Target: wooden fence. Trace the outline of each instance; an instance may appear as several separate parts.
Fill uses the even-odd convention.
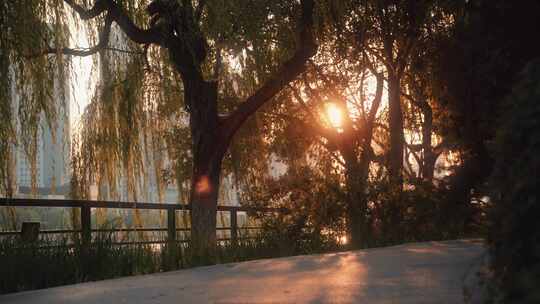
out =
[[[177,240],[177,231],[189,231],[189,228],[177,228],[176,221],[176,212],[181,210],[190,211],[192,206],[184,204],[164,204],[133,202],[105,201],[79,200],[49,199],[4,198],[0,198],[0,207],[39,207],[78,208],[80,211],[80,229],[76,230],[40,230],[39,234],[59,234],[80,233],[83,243],[87,243],[91,241],[92,237],[92,233],[107,232],[155,232],[160,231],[167,232],[167,241],[154,241],[122,242],[116,244],[153,244],[171,242],[186,242],[189,240]],[[150,228],[114,229],[92,229],[91,224],[92,209],[98,208],[109,209],[127,209],[150,210],[157,210],[166,211],[167,215],[167,228]],[[286,209],[278,208],[254,208],[238,206],[217,206],[217,211],[229,212],[230,216],[230,227],[218,227],[217,230],[230,230],[230,238],[224,239],[218,239],[218,241],[227,241],[236,242],[239,238],[239,230],[243,229],[250,230],[261,229],[261,227],[238,227],[238,212],[257,213],[275,213],[286,212]],[[17,235],[23,233],[18,231],[0,231],[0,236]]]

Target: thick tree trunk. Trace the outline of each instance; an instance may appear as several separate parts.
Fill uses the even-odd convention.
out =
[[[170,22],[175,28],[160,28],[159,42],[169,49],[170,58],[182,78],[184,89],[184,100],[186,108],[190,115],[190,124],[192,140],[193,165],[192,184],[190,197],[191,211],[191,244],[195,255],[204,258],[211,257],[216,245],[216,214],[221,166],[222,160],[235,133],[250,116],[278,93],[286,85],[305,70],[305,62],[316,53],[317,47],[312,34],[314,0],[301,0],[302,16],[298,27],[300,44],[293,56],[283,64],[277,76],[269,79],[252,95],[241,104],[226,118],[218,120],[217,103],[218,89],[217,82],[204,80],[202,69],[209,47],[206,39],[201,35],[200,24],[194,18],[190,0],[181,5],[188,10],[183,11],[188,16],[169,15],[168,8],[157,2],[146,10],[155,17],[173,18]],[[178,25],[179,18],[185,21],[182,26]]]
[[[371,161],[370,151],[364,151],[359,162],[355,161],[351,163],[346,161],[346,178],[347,200],[347,226],[350,239],[350,243],[353,248],[361,248],[369,243],[371,231],[368,219],[368,200],[366,188],[369,169],[369,165]]]
[[[199,81],[185,81],[186,87],[185,97],[191,112],[190,121],[192,138],[193,164],[192,182],[190,195],[191,213],[191,244],[194,256],[203,259],[211,259],[216,245],[216,218],[217,204],[220,182],[221,163],[227,147],[225,140],[220,132],[217,114],[217,86],[215,82]]]
[[[216,220],[217,204],[220,182],[221,159],[216,159],[209,155],[199,155],[199,160],[194,165],[191,194],[190,198],[191,210],[191,245],[195,256],[202,258],[212,258],[216,244]]]
[[[368,243],[369,234],[370,230],[368,226],[368,218],[367,197],[366,188],[369,169],[369,164],[371,160],[371,149],[365,149],[366,142],[362,145],[363,150],[359,159],[358,156],[358,149],[355,144],[346,139],[351,137],[344,136],[340,151],[345,163],[345,179],[347,195],[347,227],[351,246],[354,248],[361,248]],[[367,142],[371,143],[371,132],[369,132]]]
[[[402,171],[403,163],[404,138],[403,123],[403,117],[401,103],[400,84],[401,80],[399,76],[392,72],[389,72],[388,82],[389,104],[389,117],[390,139],[389,164],[389,172],[391,185],[396,187],[396,189],[401,189],[403,181]]]

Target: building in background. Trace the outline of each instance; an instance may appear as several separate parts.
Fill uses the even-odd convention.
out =
[[[35,161],[36,169],[36,183],[38,196],[64,196],[69,192],[70,170],[70,149],[71,145],[70,122],[70,80],[67,76],[64,90],[65,98],[60,97],[60,84],[55,81],[53,105],[56,112],[56,119],[49,124],[45,118],[45,114],[41,112],[36,142],[36,157]],[[31,161],[26,153],[22,142],[20,141],[14,148],[16,183],[15,196],[27,196],[32,194],[32,178]],[[13,89],[13,113],[18,113],[20,98],[15,89]],[[16,131],[20,136],[22,128],[18,115],[14,115],[15,120],[14,124]]]

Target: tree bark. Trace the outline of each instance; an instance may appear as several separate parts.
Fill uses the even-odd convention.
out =
[[[211,155],[199,155],[199,160],[194,165],[192,181],[192,186],[190,198],[191,212],[191,245],[194,256],[202,258],[212,257],[216,244],[216,222],[217,204],[220,182],[221,159]]]
[[[400,227],[402,220],[402,209],[401,204],[402,200],[403,180],[404,141],[403,118],[401,103],[401,78],[399,74],[389,68],[388,75],[389,120],[390,138],[389,161],[389,189],[391,198],[388,202],[388,215],[390,225],[387,230],[392,232],[387,237],[395,239],[400,239],[401,230]]]
[[[221,163],[228,146],[221,133],[217,113],[217,83],[202,80],[185,79],[185,99],[191,110],[190,123],[192,138],[193,164],[192,182],[190,196],[191,214],[191,244],[194,256],[202,258],[211,258],[216,245],[216,220],[217,204],[220,182]]]
[[[401,105],[401,96],[400,92],[401,78],[398,74],[392,71],[389,71],[388,79],[389,117],[390,139],[389,164],[390,184],[397,189],[401,189],[403,182],[403,177],[402,173],[403,161],[404,136],[403,125],[403,117]]]
[[[360,169],[356,154],[354,149],[347,149],[347,151],[341,151],[345,161],[345,177],[347,197],[347,227],[350,240],[350,245],[354,248],[360,248],[364,245],[366,236],[366,211],[365,188],[361,178],[359,175]]]
[[[433,150],[431,137],[433,128],[433,117],[432,110],[430,106],[427,101],[423,101],[421,110],[423,114],[422,131],[422,145],[423,153],[422,176],[423,180],[430,183],[433,181],[435,164],[437,157]]]
[[[360,160],[345,158],[346,170],[347,207],[347,226],[350,239],[350,243],[353,248],[361,248],[369,244],[371,230],[369,225],[368,216],[368,199],[366,190],[370,162],[371,164],[372,155],[371,146],[363,151]]]

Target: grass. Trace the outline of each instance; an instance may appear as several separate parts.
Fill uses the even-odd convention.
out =
[[[257,259],[329,252],[347,249],[336,242],[336,237],[322,237],[308,234],[301,235],[284,233],[283,231],[264,230],[257,238],[245,239],[245,235],[239,235],[240,239],[236,244],[221,242],[211,256],[199,257],[193,256],[188,243],[177,243],[171,248],[166,244],[159,246],[144,244],[117,245],[118,242],[126,241],[111,233],[96,234],[89,246],[83,246],[78,239],[44,239],[31,243],[21,242],[20,237],[0,238],[0,294],[16,292],[98,280],[168,271],[205,265],[236,262]],[[408,241],[403,239],[401,242],[390,242],[372,243],[370,247],[387,246]],[[432,240],[440,238],[429,238]]]
[[[306,240],[300,246],[287,239],[263,236],[253,239],[242,239],[236,244],[221,242],[212,256],[202,258],[193,256],[187,243],[177,243],[174,248],[170,248],[166,245],[156,247],[151,245],[145,244],[115,245],[119,240],[112,234],[98,234],[86,248],[78,240],[58,239],[45,239],[32,243],[22,243],[18,237],[0,239],[0,294],[52,287],[56,286],[128,276],[161,272],[204,265],[235,262],[264,258],[278,257],[327,251],[327,249],[336,247],[315,248],[315,246],[305,246]]]
[[[13,238],[0,241],[0,262],[2,266],[0,270],[0,293],[4,293],[43,288],[89,281],[99,280],[117,277],[149,273],[161,271],[161,259],[160,254],[147,245],[113,246],[113,239],[100,237],[95,240],[86,248],[82,247],[80,242],[70,243],[66,240],[46,241],[41,241],[30,244],[23,243]]]

